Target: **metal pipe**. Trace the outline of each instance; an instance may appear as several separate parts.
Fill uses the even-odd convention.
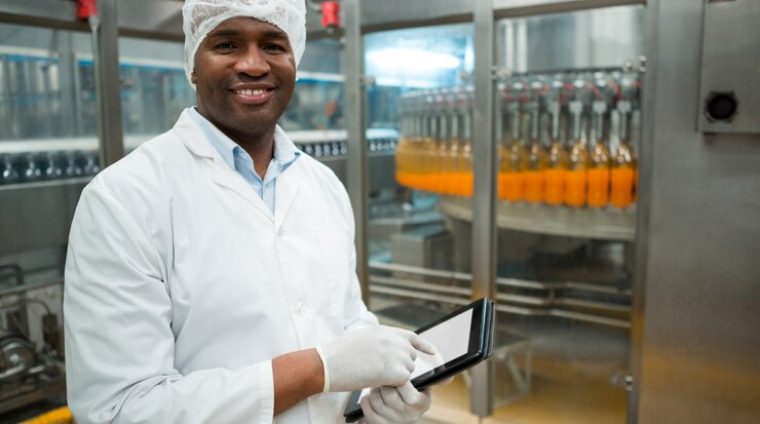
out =
[[[98,121],[101,170],[120,159],[124,156],[123,130],[119,70],[118,35],[118,25],[116,0],[98,0],[98,16],[90,17],[90,23],[93,35],[93,56],[95,69],[96,89],[98,108]]]
[[[520,307],[511,305],[497,304],[495,308],[499,311],[512,314],[530,316],[551,316],[564,318],[618,328],[629,329],[632,325],[626,320],[604,317],[600,317],[583,313],[553,308],[551,309],[536,309]],[[372,285],[370,289],[372,293],[392,295],[423,300],[430,300],[457,305],[465,305],[469,303],[470,299],[426,293],[420,293],[412,290],[408,290]]]
[[[496,282],[498,286],[525,288],[539,290],[553,290],[570,289],[624,296],[630,296],[632,292],[628,289],[623,289],[612,287],[601,286],[587,283],[573,282],[565,282],[545,283],[529,280],[510,278],[497,278]],[[370,269],[399,272],[441,278],[451,279],[464,282],[472,280],[472,274],[453,271],[447,271],[407,265],[372,261],[368,264]]]
[[[361,7],[360,0],[343,0],[343,6],[345,29],[344,43],[341,58],[345,76],[346,125],[348,150],[347,155],[347,189],[354,213],[357,274],[362,288],[362,299],[369,304],[369,278],[367,249],[368,195],[369,191],[367,147],[365,129],[365,103],[363,73],[363,39],[361,31]]]
[[[504,293],[497,293],[495,297],[500,301],[518,303],[540,306],[548,306],[561,305],[593,309],[601,310],[620,313],[631,313],[630,306],[599,302],[575,299],[559,298],[541,298],[523,295]],[[433,283],[404,280],[395,278],[370,275],[370,283],[375,284],[394,286],[410,289],[416,289],[426,291],[467,297],[471,297],[472,291],[468,288],[460,287],[443,286]]]

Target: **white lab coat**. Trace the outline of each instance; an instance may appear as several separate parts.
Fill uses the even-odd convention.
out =
[[[354,227],[350,204],[342,184],[328,168],[304,154],[277,178],[274,217],[252,188],[227,165],[185,112],[172,130],[148,142],[95,177],[82,194],[72,225],[65,274],[65,323],[68,400],[78,423],[265,423],[292,424],[341,422],[346,393],[315,395],[273,419],[273,384],[271,359],[285,353],[320,345],[341,335],[348,327],[378,324],[362,302],[355,272]],[[287,137],[278,126],[276,137]]]

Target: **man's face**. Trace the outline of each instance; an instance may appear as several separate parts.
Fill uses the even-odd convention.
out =
[[[296,73],[294,56],[286,34],[273,25],[247,17],[237,17],[225,21],[210,33],[198,48],[192,78],[196,85],[197,103],[199,111],[223,131],[236,137],[248,137],[261,134],[272,129],[280,116],[284,112],[293,92]]]

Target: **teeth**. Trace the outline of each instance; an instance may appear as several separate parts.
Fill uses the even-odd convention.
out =
[[[267,91],[263,89],[241,89],[239,90],[235,90],[235,93],[239,95],[248,96],[259,95],[263,94]]]

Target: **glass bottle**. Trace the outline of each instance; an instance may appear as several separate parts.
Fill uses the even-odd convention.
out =
[[[525,201],[529,203],[541,203],[544,198],[544,173],[546,166],[546,151],[541,143],[540,136],[540,110],[537,100],[528,105],[530,127],[530,143],[527,148],[526,162],[523,167],[524,171]]]
[[[617,107],[620,119],[619,128],[619,135],[620,141],[612,161],[611,182],[611,203],[614,207],[623,209],[631,206],[634,201],[634,190],[635,172],[637,165],[630,142],[630,127],[629,118],[631,110],[631,106],[630,101],[624,100],[620,100]]]
[[[609,203],[610,181],[610,155],[604,135],[604,125],[607,108],[606,101],[597,100],[593,104],[594,136],[594,142],[590,148],[588,178],[588,196],[587,201],[589,206],[597,208],[601,208],[606,207]]]
[[[407,94],[403,94],[399,102],[399,113],[401,117],[400,124],[400,134],[395,155],[395,178],[399,185],[408,186],[406,163],[406,157],[409,146],[411,133],[411,123],[410,96]]]
[[[558,206],[563,204],[564,200],[564,175],[568,168],[568,153],[560,138],[560,104],[558,99],[550,105],[551,123],[551,143],[548,150],[547,157],[547,162],[545,174],[545,184],[544,201],[547,205]]]
[[[579,100],[570,101],[568,106],[573,124],[571,145],[568,154],[568,169],[565,175],[564,182],[565,192],[564,201],[567,206],[578,208],[586,206],[586,195],[588,160],[588,153],[582,135],[581,121],[583,109],[583,103]]]
[[[458,195],[458,181],[460,177],[458,168],[459,166],[459,156],[461,152],[463,144],[462,140],[461,117],[459,112],[460,108],[460,102],[464,101],[462,96],[461,89],[457,89],[451,95],[448,112],[450,125],[449,132],[449,140],[447,144],[445,154],[442,165],[445,171],[445,176],[444,180],[445,184],[444,193],[450,195]]]
[[[512,84],[510,88],[511,97],[506,107],[506,111],[509,118],[509,125],[510,141],[508,150],[502,163],[501,169],[503,177],[501,184],[503,192],[503,198],[512,203],[523,201],[525,197],[524,170],[522,167],[526,162],[527,150],[525,146],[525,139],[522,137],[527,129],[523,125],[520,97],[524,89],[524,84],[519,81]]]
[[[473,189],[472,155],[473,109],[473,93],[470,86],[468,87],[465,104],[461,112],[463,117],[462,126],[462,146],[459,159],[459,169],[462,177],[458,180],[458,191],[461,196],[471,197]]]
[[[439,107],[438,119],[439,137],[434,154],[435,172],[435,181],[434,192],[441,194],[447,194],[447,179],[446,158],[451,140],[451,126],[449,109],[451,101],[451,93],[447,91],[442,93],[441,103]]]

